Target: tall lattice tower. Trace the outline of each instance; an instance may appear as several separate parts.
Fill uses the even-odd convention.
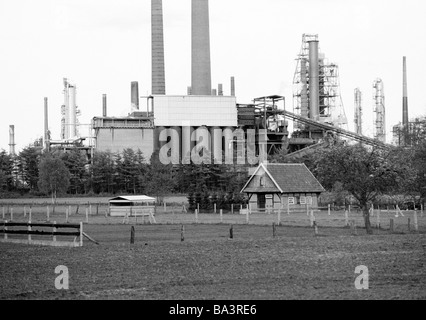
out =
[[[384,88],[383,81],[378,77],[373,83],[373,95],[375,119],[374,122],[374,138],[384,143],[386,142],[386,136],[385,113],[385,103]]]
[[[318,35],[307,34],[303,34],[301,50],[296,60],[297,63],[293,81],[293,112],[304,117],[341,127],[347,123],[340,92],[339,73],[339,69],[337,64],[331,63],[326,59],[324,54],[319,53],[318,44]],[[304,125],[296,122],[295,127],[302,130],[306,128]],[[320,101],[318,107],[316,101]],[[318,76],[318,82],[315,81]]]
[[[354,117],[355,133],[362,135],[362,93],[358,87],[354,91],[354,104],[355,108],[354,113]]]

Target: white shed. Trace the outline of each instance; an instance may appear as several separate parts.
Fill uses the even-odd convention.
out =
[[[128,216],[128,217],[140,215],[146,215],[149,213],[153,215],[155,212],[155,205],[156,199],[145,195],[136,195],[134,196],[121,196],[113,198],[109,200],[109,212],[110,216],[123,217]]]

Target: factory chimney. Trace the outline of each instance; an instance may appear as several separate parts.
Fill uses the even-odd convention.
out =
[[[103,117],[107,117],[107,95],[105,94],[102,95],[103,107]]]
[[[406,58],[404,55],[403,60],[403,113],[402,117],[403,133],[403,137],[404,145],[408,145],[409,143],[409,132],[408,105],[408,100],[407,79],[407,71]]]
[[[134,81],[135,82],[131,82],[131,110],[139,110],[139,95],[138,86],[138,82]]]
[[[192,58],[192,95],[212,95],[211,80],[210,42],[209,21],[209,5],[208,0],[192,0]]]
[[[16,155],[15,150],[15,134],[14,125],[10,125],[9,130],[9,144],[10,150],[9,148],[9,153],[11,156],[15,156]]]
[[[233,77],[231,77],[231,96],[234,97],[235,97],[235,78]]]
[[[48,128],[48,99],[46,96],[44,99],[44,146],[46,151],[49,151],[50,143],[49,145],[50,136]]]
[[[164,50],[163,23],[163,19],[162,0],[151,0],[151,18],[152,52],[152,95],[165,95],[165,73]]]
[[[308,41],[309,45],[309,98],[310,118],[317,121],[319,120],[319,53],[318,40],[312,40]]]
[[[223,96],[223,84],[218,84],[218,90],[217,92],[218,96]]]

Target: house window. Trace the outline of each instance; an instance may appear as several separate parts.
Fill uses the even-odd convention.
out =
[[[261,187],[265,187],[265,178],[264,177],[260,177],[260,185]]]
[[[305,205],[307,202],[306,201],[306,197],[305,196],[301,196],[300,199],[300,203],[301,205]]]
[[[312,197],[313,196],[310,196],[306,197],[306,200],[307,204],[312,205],[313,202]]]
[[[289,197],[288,200],[288,204],[290,205],[294,205],[295,203],[295,198],[293,197]]]

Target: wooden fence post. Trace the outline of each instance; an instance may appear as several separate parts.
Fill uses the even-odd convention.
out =
[[[69,215],[68,208],[66,208],[66,213],[65,211],[66,215],[66,223],[68,223]]]
[[[181,225],[181,242],[185,241],[184,240],[184,225]]]
[[[314,225],[314,221],[313,210],[311,210],[310,213],[309,217],[310,221],[310,226],[313,227]]]
[[[223,223],[223,209],[220,209],[220,222]]]
[[[234,214],[234,204],[231,204],[231,214]]]
[[[28,226],[28,231],[31,231],[32,230],[31,225],[31,221],[29,221]],[[32,239],[30,232],[28,235],[28,241],[30,242]]]
[[[328,204],[328,216],[332,215],[331,214],[331,206],[332,205]]]
[[[217,213],[216,208],[216,203],[214,203],[214,214],[216,214]]]
[[[278,210],[277,219],[278,221],[277,220],[278,225],[281,225],[281,207],[279,207]]]
[[[10,210],[10,221],[13,221],[13,207],[11,207]]]
[[[167,210],[167,205],[165,201],[164,202],[163,205],[164,207],[164,211],[166,214]]]
[[[415,208],[414,215],[414,229],[417,233],[418,229],[418,222],[417,215],[417,211]]]
[[[83,245],[83,222],[80,222],[80,247],[84,246]]]
[[[316,237],[318,234],[318,227],[316,221],[313,221],[314,233]]]
[[[54,225],[53,230],[53,241],[56,242],[57,240],[55,233],[57,230],[57,229]],[[54,221],[53,224],[56,225],[56,221]]]
[[[422,203],[421,206],[421,217],[423,217],[424,207]]]
[[[131,233],[130,240],[130,244],[134,244],[135,240],[135,230],[134,226],[131,226]]]
[[[26,206],[24,206],[24,218],[26,218]]]
[[[380,211],[381,210],[377,211],[377,216],[376,225],[377,229],[380,229]]]
[[[195,222],[198,223],[198,209],[195,209]]]
[[[47,216],[47,220],[49,223],[50,219],[50,213],[48,205],[47,208],[47,213],[46,211]]]
[[[92,206],[90,203],[89,208],[89,214],[92,215]]]
[[[198,202],[197,205],[197,209],[199,213],[200,207],[199,203]]]
[[[233,225],[231,224],[230,228],[230,232],[229,230],[230,234],[229,238],[232,239],[233,239]]]
[[[86,223],[89,223],[89,215],[88,208],[86,208]]]
[[[4,230],[7,231],[8,229],[7,225],[8,221],[7,220],[5,221]],[[8,235],[6,231],[4,234],[4,239],[7,240],[8,239]]]
[[[346,227],[350,225],[349,224],[348,219],[349,219],[348,212],[349,211],[345,210],[345,225]]]
[[[32,206],[30,206],[29,213],[29,221],[31,221],[32,217]]]
[[[393,233],[394,231],[394,219],[390,219],[390,232]]]
[[[290,205],[288,199],[287,200],[287,215],[290,215]]]

